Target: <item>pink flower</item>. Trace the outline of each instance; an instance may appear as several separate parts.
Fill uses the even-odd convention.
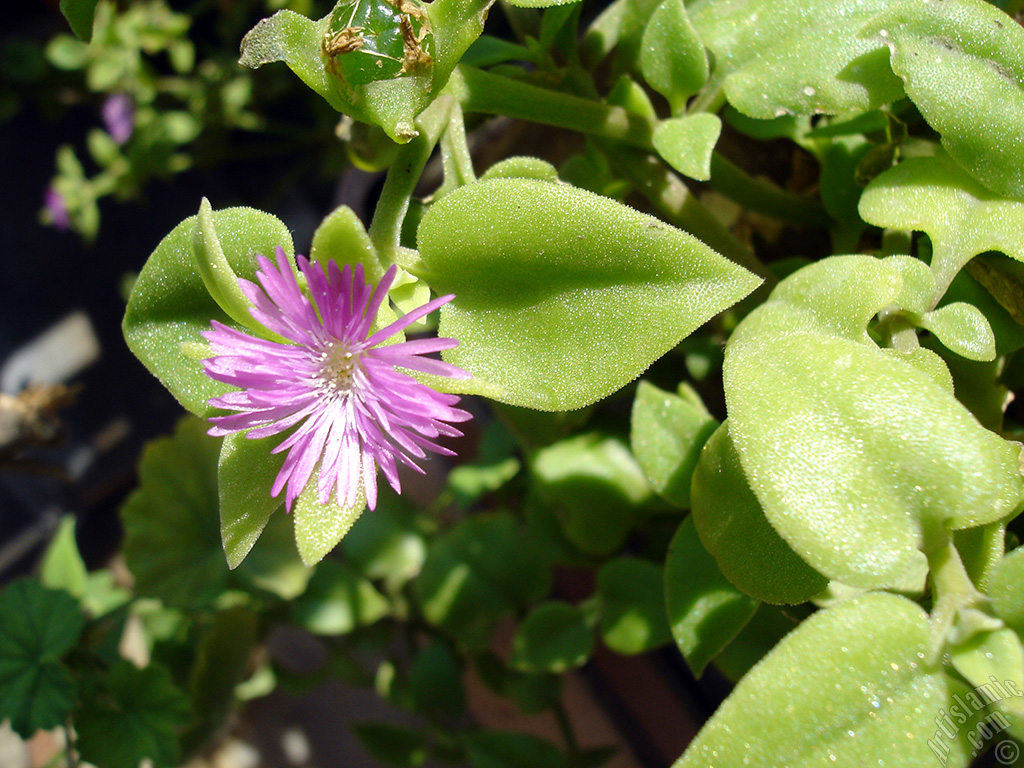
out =
[[[131,96],[125,93],[116,93],[109,96],[104,102],[101,109],[102,118],[107,131],[117,144],[122,145],[130,139],[134,128],[134,115],[135,107]]]
[[[361,265],[341,270],[332,261],[328,271],[299,255],[298,266],[308,283],[310,297],[304,295],[281,247],[277,249],[277,266],[264,256],[258,256],[260,286],[240,278],[241,289],[252,304],[251,315],[270,331],[286,339],[287,343],[258,338],[212,320],[213,330],[204,333],[215,356],[204,361],[205,373],[215,380],[241,388],[210,400],[210,405],[236,413],[212,418],[209,434],[219,436],[250,429],[245,437],[257,439],[296,429],[272,451],[288,453],[270,492],[275,497],[286,487],[285,501],[288,511],[319,465],[319,501],[325,505],[335,493],[339,505],[354,506],[362,486],[368,506],[374,509],[377,496],[376,474],[378,466],[394,490],[401,492],[397,468],[399,462],[422,472],[416,462],[428,452],[455,455],[435,442],[437,437],[462,435],[451,423],[467,421],[471,414],[455,407],[460,398],[433,390],[397,368],[462,379],[470,374],[452,365],[423,355],[458,346],[457,340],[445,338],[422,339],[381,346],[386,340],[452,299],[452,295],[439,297],[371,335],[370,328],[396,274],[393,265],[375,289],[365,281]]]

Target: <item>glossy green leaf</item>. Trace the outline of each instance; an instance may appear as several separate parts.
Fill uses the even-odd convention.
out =
[[[794,604],[802,602],[823,591],[828,580],[799,557],[769,522],[761,505],[751,489],[730,435],[728,421],[720,426],[705,445],[693,476],[692,517],[704,548],[713,555],[718,567],[733,585],[756,599],[773,604]]]
[[[0,719],[9,719],[11,728],[25,739],[31,738],[37,729],[48,729],[63,725],[75,704],[75,683],[59,659],[77,643],[85,622],[77,601],[64,591],[44,588],[38,581],[23,579],[11,583],[0,595]]]
[[[510,665],[523,671],[561,673],[581,666],[590,658],[594,643],[593,633],[579,609],[564,602],[552,601],[539,604],[521,622],[513,639]]]
[[[429,753],[427,736],[420,730],[388,723],[364,722],[352,724],[352,730],[359,742],[371,755],[385,764],[413,768],[424,763]]]
[[[1024,636],[1024,548],[1019,547],[1006,554],[993,573],[988,592],[997,615],[1020,635]]]
[[[884,755],[887,765],[913,767],[933,764],[936,758],[927,742],[937,733],[935,719],[948,703],[949,686],[942,670],[925,665],[929,644],[928,618],[921,608],[905,598],[876,592],[813,615],[781,641],[767,657],[744,677],[680,758],[674,768],[761,766],[817,767],[825,765],[855,768],[875,763]],[[957,740],[951,765],[965,765],[963,745]]]
[[[529,734],[494,731],[483,731],[465,736],[465,743],[471,768],[561,768],[563,761],[560,751],[548,741]]]
[[[882,352],[868,338],[864,327],[875,311],[921,294],[906,257],[880,261],[866,256],[832,257],[802,269],[778,285],[769,301],[746,318],[731,337],[723,370],[731,433],[745,473],[770,523],[805,561],[825,576],[862,588],[892,587],[923,566],[922,543],[925,526],[939,524],[956,529],[991,523],[1015,511],[1024,499],[1018,448],[982,427],[942,384],[895,352]]]
[[[98,0],[60,0],[59,6],[61,12],[67,20],[72,30],[79,39],[89,43],[92,37],[95,14]]]
[[[456,384],[461,390],[512,404],[545,410],[569,410],[591,404],[623,386],[710,317],[747,295],[758,283],[757,277],[725,260],[692,237],[664,223],[605,198],[569,186],[524,179],[496,179],[465,185],[431,207],[420,226],[418,240],[429,282],[438,293],[454,293],[456,298],[442,309],[439,334],[459,339],[460,347],[444,352],[444,358],[470,372],[474,378]]]
[[[319,564],[305,591],[292,605],[296,622],[313,634],[328,635],[340,635],[349,633],[359,627],[371,625],[390,613],[391,605],[367,579],[347,565],[330,559]]]
[[[995,337],[987,319],[976,307],[963,303],[951,303],[924,315],[921,319],[921,327],[931,331],[948,349],[970,360],[979,361],[992,361],[996,356]]]
[[[40,580],[44,586],[53,589],[62,589],[80,600],[84,596],[88,578],[87,570],[79,552],[75,536],[75,518],[69,514],[62,518],[58,528],[44,554],[40,567]]]
[[[587,433],[564,440],[537,452],[532,463],[535,491],[554,511],[568,540],[579,549],[592,554],[607,555],[621,547],[630,531],[643,517],[642,506],[651,498],[651,491],[640,467],[627,448],[620,440],[597,433]]]
[[[693,390],[681,386],[679,395],[670,393],[642,380],[637,388],[632,410],[630,438],[631,449],[653,490],[678,507],[689,508],[691,480],[703,445],[718,426],[718,422],[711,416]]]
[[[218,504],[216,465],[220,440],[206,435],[204,422],[187,416],[180,421],[173,436],[152,440],[144,450],[138,467],[139,485],[121,508],[121,517],[125,532],[123,551],[127,566],[134,576],[136,589],[140,595],[156,597],[171,607],[191,608],[210,604],[224,587],[228,574],[217,530]]]
[[[680,526],[670,544],[665,563],[665,599],[672,635],[692,672],[699,677],[707,664],[726,646],[752,617],[760,602],[739,591],[720,571],[714,559],[701,544],[692,517],[688,517]]]
[[[668,99],[673,113],[679,115],[685,108],[687,99],[701,89],[707,81],[709,70],[707,53],[688,16],[683,0],[663,0],[654,11],[644,29],[641,41],[640,65],[644,78],[650,86]]]
[[[631,557],[619,557],[605,563],[597,573],[597,593],[603,609],[600,625],[601,636],[610,649],[622,654],[640,654],[671,641],[672,633],[667,620],[664,592],[664,569],[656,563]]]
[[[362,514],[366,507],[364,491],[360,484],[355,503],[348,507],[338,503],[335,493],[326,504],[321,504],[319,497],[319,466],[313,472],[306,486],[296,499],[291,510],[294,520],[295,538],[300,556],[307,566],[313,566],[337,545]]]
[[[156,768],[172,768],[179,763],[179,744],[176,729],[188,718],[188,701],[184,693],[175,686],[167,668],[154,663],[141,670],[128,661],[118,661],[102,678],[92,700],[85,703],[75,720],[78,739],[77,747],[84,760],[108,768],[135,768],[147,757]]]
[[[499,618],[507,612],[540,599],[549,590],[550,578],[542,553],[507,514],[467,519],[449,532],[433,540],[421,573],[416,583],[426,619],[470,647],[484,647]]]
[[[866,110],[902,97],[903,86],[890,69],[884,43],[859,36],[861,28],[890,4],[883,0],[699,0],[688,5],[689,16],[696,31],[713,56],[716,65],[711,77],[723,80],[728,101],[742,113],[766,120],[789,112],[801,115]]]
[[[721,131],[721,122],[717,115],[701,113],[662,121],[656,127],[651,141],[659,155],[675,169],[684,175],[700,181],[705,181],[711,178],[711,157]]]
[[[933,157],[910,159],[875,178],[864,191],[860,204],[860,215],[869,223],[882,227],[926,232],[931,240],[933,249],[932,265],[936,280],[943,290],[962,267],[976,255],[992,250],[1002,252],[1020,261],[1024,261],[1024,203],[1003,197],[986,189],[944,154]]]
[[[193,252],[193,231],[198,217],[189,217],[163,239],[146,263],[134,284],[123,323],[123,329],[129,348],[187,410],[202,417],[213,414],[206,401],[227,392],[228,387],[212,380],[204,373],[200,360],[208,354],[208,346],[201,333],[209,329],[212,318],[230,324],[230,320],[209,294],[198,271]],[[282,247],[289,255],[293,253],[289,230],[276,217],[248,208],[232,208],[213,212],[212,217],[220,248],[232,270],[240,277],[255,280],[257,253],[273,258],[276,246]]]
[[[1018,142],[1006,140],[1017,135],[1024,118],[1024,31],[1012,18],[983,0],[959,0],[955,3],[914,0],[892,5],[862,32],[890,46],[892,70],[901,77],[908,95],[928,122],[941,135],[943,146],[961,166],[993,191],[1016,198],[1024,198],[1024,152]]]

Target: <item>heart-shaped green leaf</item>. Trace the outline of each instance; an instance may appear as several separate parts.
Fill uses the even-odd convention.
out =
[[[704,548],[713,555],[718,567],[731,583],[747,594],[762,601],[775,604],[794,604],[803,602],[822,591],[827,586],[827,580],[799,557],[769,522],[761,505],[751,489],[730,435],[727,421],[720,426],[705,445],[693,476],[692,493],[692,517]]]
[[[984,0],[959,0],[953,3],[910,0],[888,5],[887,11],[865,28],[863,34],[890,45],[892,70],[902,78],[906,91],[931,126],[941,134],[943,146],[956,161],[990,189],[1015,198],[1024,198],[1024,151],[1019,142],[1007,139],[1017,135],[1024,120],[1024,31],[1014,19]]]
[[[988,190],[944,154],[933,157],[912,158],[876,177],[863,192],[859,207],[861,216],[869,223],[880,227],[926,232],[933,245],[932,268],[939,287],[944,291],[958,271],[973,257],[987,251],[1000,251],[1020,261],[1024,261],[1024,203],[1006,198]]]
[[[525,179],[494,179],[463,186],[434,205],[421,222],[418,238],[429,284],[440,293],[454,293],[456,298],[442,309],[439,335],[458,338],[461,346],[443,353],[446,360],[469,371],[474,378],[457,384],[462,391],[541,410],[570,410],[594,403],[626,384],[702,323],[748,294],[759,280],[682,231],[611,200],[570,186]]]
[[[632,451],[652,488],[661,496],[681,508],[689,508],[691,480],[703,445],[718,426],[718,422],[709,414],[697,395],[691,389],[681,386],[679,395],[667,392],[642,380],[637,388],[632,411],[630,440]]]
[[[200,333],[210,329],[210,320],[233,324],[207,291],[199,272],[193,250],[193,233],[198,217],[189,217],[162,240],[141,271],[130,296],[122,328],[129,348],[188,411],[200,416],[212,415],[207,400],[223,394],[229,388],[207,377],[200,362],[208,353],[208,345]],[[257,267],[255,256],[260,254],[272,259],[276,247],[282,247],[289,255],[293,253],[290,232],[277,217],[248,208],[232,208],[213,212],[212,219],[219,245],[231,269],[240,277],[254,280]]]
[[[882,352],[868,338],[864,327],[871,315],[907,294],[918,295],[920,286],[905,286],[909,262],[853,256],[831,258],[804,268],[780,284],[769,301],[746,318],[734,333],[726,353],[724,376],[730,428],[745,473],[770,523],[806,562],[826,576],[862,588],[893,587],[924,562],[921,547],[926,526],[965,528],[1000,520],[1018,509],[1024,497],[1018,448],[982,427],[942,384],[895,352]]]
[[[709,70],[707,52],[689,20],[683,0],[664,0],[655,10],[643,31],[640,54],[640,65],[644,78],[651,87],[667,98],[674,114],[679,115],[685,108],[687,99],[701,89],[707,81]]]
[[[805,115],[823,112],[830,114],[867,109],[896,100],[904,94],[901,82],[891,72],[883,42],[859,37],[860,28],[890,4],[885,0],[706,0],[689,4],[688,11],[695,30],[713,55],[715,67],[711,78],[722,79],[729,102],[744,114],[767,120],[786,113]]]
[[[928,741],[936,737],[936,720],[949,702],[949,684],[941,668],[931,668],[923,662],[930,643],[927,616],[917,604],[892,594],[872,593],[815,614],[784,638],[766,658],[746,674],[673,768],[764,766],[860,768],[877,762],[882,754],[886,765],[909,768],[933,764],[937,760]],[[958,739],[950,744],[953,754],[947,765],[966,765],[966,745]]]
[[[691,516],[681,524],[670,544],[665,563],[665,593],[668,616],[673,636],[688,665],[695,675],[699,677],[710,660],[729,643],[750,619],[758,608],[759,602],[739,591],[720,571],[714,559],[701,544]]]
[[[661,157],[680,173],[696,180],[705,181],[711,178],[711,161],[714,148],[721,131],[721,122],[717,115],[701,113],[663,121],[656,127],[651,141]]]

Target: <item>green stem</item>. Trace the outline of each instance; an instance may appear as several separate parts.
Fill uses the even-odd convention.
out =
[[[532,85],[469,67],[461,67],[461,84],[455,88],[465,110],[501,115],[562,128],[601,138],[615,140],[654,154],[652,138],[657,121],[616,106]],[[710,186],[747,209],[785,222],[807,227],[823,227],[833,222],[820,203],[814,199],[786,192],[772,185],[752,178],[718,153],[713,153]],[[721,96],[708,95],[712,103]]]
[[[636,151],[603,143],[602,147],[617,172],[633,183],[644,197],[659,211],[666,221],[690,233],[735,263],[764,278],[768,287],[775,282],[767,268],[747,247],[730,233],[726,227],[719,222],[674,173],[670,171],[655,158]]]
[[[933,604],[930,620],[931,630],[931,652],[929,661],[937,664],[949,639],[959,613],[968,608],[987,601],[971,581],[954,544],[952,533],[939,522],[930,533],[926,528],[924,551],[927,556],[932,584]]]
[[[579,753],[579,745],[570,721],[564,706],[560,700],[552,707],[562,736],[569,755],[575,755]]]
[[[460,67],[462,83],[458,94],[466,111],[505,115],[513,118],[562,128],[586,134],[615,140],[651,151],[652,121],[622,108],[532,85],[470,67]]]
[[[435,200],[455,189],[476,180],[471,154],[467,141],[463,113],[458,102],[453,102],[448,123],[440,138],[440,146],[444,180],[442,187],[434,195]]]
[[[368,233],[384,265],[396,263],[405,268],[415,267],[415,261],[400,244],[402,226],[414,191],[428,159],[442,132],[449,123],[449,116],[453,101],[450,96],[443,95],[434,101],[415,121],[420,134],[401,147],[388,172]]]
[[[818,200],[786,192],[768,183],[754,179],[717,152],[712,155],[710,186],[743,207],[785,222],[806,227],[827,227],[833,222]]]

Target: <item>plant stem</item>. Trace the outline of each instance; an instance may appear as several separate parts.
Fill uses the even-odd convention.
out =
[[[450,111],[448,124],[440,138],[440,145],[444,179],[442,186],[434,195],[435,200],[455,189],[476,180],[471,154],[467,141],[462,109],[458,102],[453,102]]]
[[[412,261],[400,246],[401,230],[413,193],[428,159],[442,132],[449,123],[449,116],[453,101],[450,96],[442,95],[431,104],[417,119],[416,124],[419,134],[408,143],[402,146],[388,172],[368,233],[384,265],[396,263],[404,267],[413,267]]]
[[[754,179],[717,152],[712,155],[710,184],[714,189],[745,208],[788,223],[811,227],[825,227],[831,224],[832,220],[819,202],[811,198],[786,192],[770,184]]]

